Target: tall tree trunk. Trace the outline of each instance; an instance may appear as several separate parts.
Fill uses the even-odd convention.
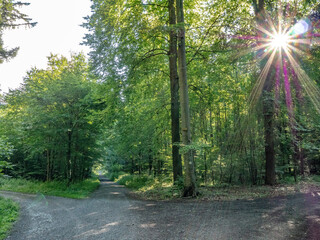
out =
[[[264,131],[265,147],[266,165],[266,169],[265,184],[268,185],[274,185],[275,183],[275,160],[274,139],[274,105],[274,100],[270,96],[270,92],[271,90],[266,87],[265,89],[264,87],[263,100],[263,104],[264,126]],[[266,81],[270,80],[272,79],[266,79]]]
[[[184,19],[183,4],[183,0],[176,0],[177,20],[179,30],[178,33],[178,52],[179,74],[180,97],[181,111],[182,142],[187,148],[191,143],[191,137],[190,117],[189,100],[188,93],[187,74],[186,57],[185,44],[185,34]],[[197,192],[194,162],[194,152],[190,149],[183,154],[184,160],[185,175],[184,182],[184,191],[183,196],[196,196]]]
[[[179,153],[179,148],[177,144],[180,142],[180,134],[179,111],[179,81],[177,69],[177,41],[176,22],[175,5],[174,0],[169,0],[168,8],[169,12],[169,22],[171,27],[169,37],[170,38],[169,43],[169,57],[170,75],[171,97],[171,124],[172,146],[172,150],[173,172],[173,179],[175,183],[182,175],[182,167],[181,156]]]
[[[70,130],[68,130],[68,139],[67,156],[67,172],[68,186],[71,183],[72,179],[72,164],[71,153],[72,149],[71,151],[72,131]]]
[[[275,173],[275,161],[274,138],[274,111],[275,107],[273,98],[271,97],[272,85],[272,76],[271,72],[275,71],[274,65],[271,65],[263,87],[263,94],[262,94],[264,122],[264,131],[266,164],[266,168],[265,185],[274,185],[276,180]],[[252,0],[255,12],[257,24],[263,28],[267,25],[267,20],[264,5],[265,7],[265,0]],[[264,34],[258,30],[257,35],[258,33],[258,44],[264,44],[260,40]],[[263,69],[264,65],[262,62],[261,66],[261,70]]]
[[[295,156],[298,161],[299,159],[300,165],[300,173],[304,178],[305,176],[305,172],[309,173],[308,172],[308,168],[305,165],[305,161],[304,150],[302,147],[302,139],[301,132],[297,131],[296,132],[296,143]],[[293,68],[292,67],[291,72],[293,83],[295,88],[296,98],[298,100],[297,109],[297,115],[300,116],[304,113],[304,101],[302,93],[302,88],[298,80],[298,78]]]
[[[47,164],[46,177],[46,181],[50,181],[51,179],[51,167],[50,156],[50,152],[49,147],[46,151],[47,159]]]

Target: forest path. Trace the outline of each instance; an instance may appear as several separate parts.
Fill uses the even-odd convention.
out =
[[[320,193],[298,194],[292,196],[261,199],[250,201],[206,202],[186,201],[167,202],[141,201],[130,199],[127,189],[102,177],[100,187],[89,198],[80,200],[40,195],[32,195],[8,192],[0,192],[0,196],[8,197],[21,203],[20,219],[15,225],[8,240],[41,239],[55,240],[66,239],[112,239],[116,240],[129,239],[202,239],[214,240],[245,239],[285,239],[309,239],[316,240],[320,239]]]

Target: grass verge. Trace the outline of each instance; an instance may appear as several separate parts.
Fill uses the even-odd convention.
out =
[[[13,224],[16,220],[18,218],[19,206],[19,205],[11,200],[0,197],[0,240],[2,240],[6,238],[7,234],[10,230],[11,229]]]
[[[123,185],[132,190],[133,196],[139,199],[148,200],[165,200],[176,199],[180,198],[181,192],[181,185],[175,186],[172,182],[170,177],[164,177],[154,178],[150,176],[144,175],[139,175],[141,176],[135,175],[124,174],[115,179],[115,181],[120,184]]]
[[[67,181],[58,181],[44,182],[31,180],[19,179],[6,179],[0,178],[0,190],[19,192],[23,193],[40,194],[56,196],[71,198],[77,199],[81,199],[86,197],[98,187],[100,183],[98,179],[89,179],[79,182],[73,183],[68,186]]]
[[[211,200],[216,201],[249,200],[260,198],[282,196],[298,193],[316,192],[320,194],[320,182],[317,175],[295,183],[290,182],[279,184],[275,186],[257,186],[235,185],[228,185],[224,184],[220,185],[206,186],[199,187],[200,194],[196,200],[205,201]],[[134,175],[124,174],[113,180],[125,186],[132,190],[133,196],[139,199],[148,200],[172,200],[181,198],[181,193],[183,188],[182,183],[174,185],[169,177],[155,178],[144,175]]]

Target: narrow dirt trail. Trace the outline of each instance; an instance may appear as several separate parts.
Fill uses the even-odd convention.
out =
[[[210,240],[219,239],[255,239],[294,239],[300,240],[307,239],[316,240],[320,239],[320,193],[298,194],[293,196],[262,199],[250,201],[210,202],[198,202],[190,201],[168,202],[138,201],[129,198],[127,189],[123,187],[105,179],[101,179],[101,186],[88,199],[78,200],[56,197],[5,192],[0,192],[0,195],[20,202],[22,208],[19,220],[7,240],[42,239],[54,240],[65,239],[170,239],[206,239]]]

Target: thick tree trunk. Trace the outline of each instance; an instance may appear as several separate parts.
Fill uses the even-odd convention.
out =
[[[274,123],[275,107],[275,103],[274,98],[272,94],[272,88],[273,88],[276,69],[274,65],[271,66],[268,73],[263,87],[262,100],[263,107],[264,125],[265,152],[266,162],[266,166],[265,185],[274,185],[276,182],[275,165],[274,132]]]
[[[276,183],[275,174],[275,160],[274,139],[274,129],[273,125],[274,119],[274,102],[272,98],[270,96],[270,92],[268,89],[264,91],[263,105],[264,125],[264,131],[265,147],[266,165],[266,169],[265,184],[268,185],[273,185]],[[267,79],[267,81],[269,80],[271,79]]]
[[[173,179],[175,183],[182,175],[182,167],[181,156],[179,153],[179,148],[177,143],[180,143],[180,134],[179,111],[179,81],[177,69],[177,33],[175,29],[176,24],[176,20],[175,7],[174,0],[169,0],[168,11],[169,9],[169,22],[171,27],[169,37],[170,38],[169,43],[169,57],[170,75],[171,97],[171,124],[172,146],[172,150],[173,172]]]
[[[271,96],[272,88],[272,72],[276,70],[273,65],[269,68],[269,72],[264,84],[263,89],[262,99],[263,103],[264,127],[265,150],[266,162],[266,169],[265,184],[270,185],[274,185],[276,181],[275,172],[275,161],[274,138],[274,131],[273,127],[274,123],[274,111],[275,107],[274,104],[274,100]],[[267,25],[267,20],[264,7],[266,2],[263,0],[252,0],[255,12],[257,24],[263,28]],[[258,33],[259,40],[258,44],[264,44],[260,40],[263,36],[262,32],[258,30],[257,35]],[[261,69],[263,69],[264,65],[262,62]]]
[[[178,52],[179,74],[180,98],[181,110],[181,114],[182,142],[186,147],[191,144],[191,131],[189,101],[188,93],[187,76],[186,56],[185,45],[185,32],[184,21],[183,4],[183,0],[176,0],[177,16],[177,21],[179,30],[178,33]],[[185,175],[184,182],[184,191],[183,196],[196,196],[197,194],[194,161],[194,154],[192,150],[188,150],[183,154],[184,160]]]

